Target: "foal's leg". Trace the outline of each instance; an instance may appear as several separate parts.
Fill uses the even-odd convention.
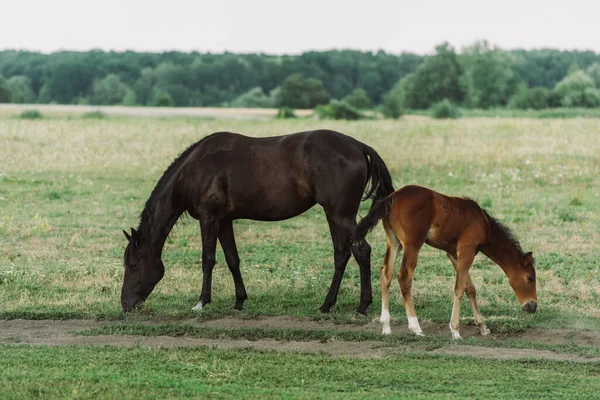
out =
[[[344,272],[348,261],[351,255],[351,249],[350,240],[353,226],[355,223],[351,218],[334,215],[326,212],[334,249],[334,259],[335,269],[331,285],[329,291],[323,304],[320,309],[322,312],[327,313],[336,302],[339,289]]]
[[[235,241],[232,220],[227,220],[222,223],[218,234],[218,238],[225,256],[227,264],[234,280],[236,295],[236,303],[234,308],[238,310],[242,310],[244,302],[247,298],[246,290],[243,281],[240,269],[240,261]]]
[[[449,326],[454,339],[462,339],[459,330],[460,304],[467,285],[468,271],[472,263],[476,253],[475,249],[468,248],[457,250],[456,277],[453,306],[451,320]]]
[[[389,223],[384,219],[384,227],[387,239],[387,247],[385,256],[380,273],[380,280],[382,292],[382,307],[380,319],[382,326],[382,334],[386,335],[391,334],[389,304],[389,289],[393,274],[393,268],[400,247],[400,243],[389,226]]]
[[[204,216],[200,218],[200,222],[202,241],[202,262],[203,280],[202,289],[199,300],[196,306],[193,307],[193,310],[200,310],[211,301],[212,274],[215,263],[216,244],[220,223],[215,217],[209,216]]]
[[[409,330],[420,336],[424,336],[418,321],[411,294],[413,274],[417,264],[418,257],[418,253],[422,244],[418,245],[412,244],[404,244],[404,253],[398,278],[404,302],[407,317],[409,326]]]
[[[485,336],[490,333],[484,322],[477,303],[476,298],[476,288],[471,278],[469,273],[467,273],[466,292],[471,304],[475,321],[481,334]],[[457,270],[457,259],[455,255],[447,252],[447,255],[456,270]]]

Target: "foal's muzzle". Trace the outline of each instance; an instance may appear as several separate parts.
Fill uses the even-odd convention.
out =
[[[537,309],[537,302],[533,300],[530,300],[523,305],[522,304],[522,309],[524,312],[531,313],[535,313]]]

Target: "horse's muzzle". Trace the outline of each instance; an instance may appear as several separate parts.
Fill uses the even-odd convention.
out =
[[[533,300],[530,300],[523,305],[522,304],[522,309],[524,312],[531,313],[535,313],[537,309],[537,301]]]

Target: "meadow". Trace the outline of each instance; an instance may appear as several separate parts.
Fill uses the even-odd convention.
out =
[[[600,388],[600,204],[600,122],[599,118],[541,119],[480,117],[441,122],[420,116],[406,116],[398,121],[230,120],[184,117],[162,118],[114,116],[97,120],[61,115],[27,122],[3,113],[0,124],[0,355],[7,363],[0,373],[0,397],[134,397],[142,392],[147,397],[215,396],[320,397],[408,396],[413,397],[500,397],[532,397],[592,397]],[[477,336],[468,302],[463,300],[461,326],[466,338],[462,343],[453,342],[448,329],[455,273],[444,253],[425,247],[421,253],[413,287],[415,306],[427,337],[420,339],[409,336],[398,284],[394,281],[391,288],[392,338],[381,338],[377,321],[380,309],[379,269],[385,252],[385,237],[379,227],[371,234],[374,301],[367,317],[354,315],[359,297],[359,268],[352,259],[346,271],[336,306],[329,315],[318,312],[333,275],[333,252],[325,216],[319,206],[294,219],[273,223],[240,220],[233,223],[248,297],[242,312],[233,311],[234,285],[219,247],[213,282],[213,302],[199,313],[192,311],[201,287],[201,249],[198,222],[184,216],[170,235],[163,253],[166,273],[140,311],[124,316],[119,309],[125,239],[121,230],[137,226],[138,216],[155,183],[172,160],[189,145],[213,132],[227,130],[262,137],[320,128],[336,129],[375,147],[389,167],[396,187],[416,183],[447,194],[473,198],[514,231],[526,251],[532,251],[536,260],[539,313],[524,316],[502,270],[480,254],[471,269],[482,314],[492,332],[488,339]],[[334,354],[296,351],[278,351],[277,343],[319,343],[348,349],[366,343],[378,354],[367,358],[348,351]],[[64,341],[27,337],[27,326],[40,328],[40,320],[76,320],[60,332]],[[134,346],[102,347],[105,338],[135,337]],[[143,345],[142,337],[181,340],[171,346]],[[223,348],[219,343],[242,341],[248,349],[239,350]],[[497,360],[493,353],[513,351],[509,360]],[[182,347],[207,341],[215,347]],[[485,358],[474,357],[481,348],[489,349]],[[267,349],[255,348],[258,342],[272,343]],[[451,384],[459,375],[466,386]],[[360,213],[365,214],[370,204],[364,202]]]

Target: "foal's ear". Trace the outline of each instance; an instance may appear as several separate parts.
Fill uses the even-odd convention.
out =
[[[527,252],[523,257],[523,258],[522,262],[524,266],[531,265],[533,265],[533,259],[532,252]]]
[[[124,229],[123,232],[125,236],[128,241],[131,241],[132,237],[132,236],[128,234]]]

